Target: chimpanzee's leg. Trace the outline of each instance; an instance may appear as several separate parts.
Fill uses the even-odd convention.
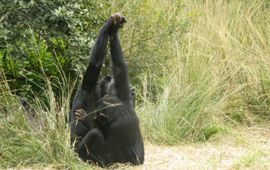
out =
[[[83,160],[85,161],[89,160],[94,162],[97,163],[102,166],[103,165],[103,161],[104,145],[104,137],[102,133],[99,129],[95,128],[94,128],[86,134],[79,144],[77,145],[76,150],[76,151]]]

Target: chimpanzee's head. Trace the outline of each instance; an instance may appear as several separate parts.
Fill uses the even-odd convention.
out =
[[[113,78],[111,76],[107,75],[101,80],[100,81],[98,85],[100,90],[100,96],[103,97],[106,95],[111,96],[115,96],[116,94],[115,86],[115,82]],[[130,85],[131,96],[134,107],[135,107],[135,87],[131,86]]]

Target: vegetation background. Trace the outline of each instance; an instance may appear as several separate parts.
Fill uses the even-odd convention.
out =
[[[0,168],[44,167],[72,169],[90,168],[88,164],[81,162],[70,146],[68,121],[68,113],[70,106],[70,102],[88,62],[89,56],[89,50],[94,41],[103,22],[113,13],[117,11],[122,12],[127,19],[127,23],[121,32],[122,45],[129,65],[129,73],[137,93],[137,112],[141,121],[141,126],[146,143],[161,146],[175,146],[198,143],[206,143],[216,136],[229,134],[240,127],[247,128],[259,126],[269,130],[270,107],[270,0],[241,0],[237,1],[221,0],[139,0],[135,1],[115,0],[88,1],[79,0],[3,0],[0,3],[0,162]],[[31,106],[30,110],[26,111],[19,102],[23,97]],[[233,169],[250,168],[253,162],[242,165],[239,161]],[[270,153],[269,148],[254,156],[260,158]],[[105,65],[109,66],[110,62],[106,61]],[[104,74],[110,70],[105,68]]]

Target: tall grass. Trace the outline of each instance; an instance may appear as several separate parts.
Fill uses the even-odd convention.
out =
[[[30,106],[29,110],[24,108],[19,101],[18,97],[12,94],[8,87],[7,82],[1,73],[0,92],[1,98],[0,117],[1,115],[0,124],[0,134],[1,138],[0,143],[0,168],[15,167],[19,168],[21,167],[34,166],[38,168],[50,166],[52,168],[64,168],[81,169],[89,167],[89,165],[80,161],[70,145],[67,114],[69,110],[69,104],[72,87],[72,82],[69,86],[66,81],[63,87],[61,86],[63,78],[59,78],[59,93],[62,94],[57,102],[55,94],[52,90],[52,86],[56,87],[56,84],[52,85],[50,80],[46,78],[47,87],[44,87],[44,93],[47,94],[43,99],[36,98]]]
[[[240,123],[249,125],[257,121],[257,114],[268,119],[270,115],[270,66],[270,38],[270,18],[269,1],[264,0],[256,1],[226,1],[222,0],[212,1],[208,0],[202,1],[177,1],[153,0],[151,1],[138,1],[131,3],[115,3],[115,8],[122,10],[128,15],[128,25],[123,33],[125,38],[124,43],[131,67],[135,66],[140,69],[137,74],[141,85],[142,102],[138,110],[141,117],[145,136],[151,141],[169,144],[175,144],[185,141],[196,141],[205,140],[226,127],[227,123],[236,124]]]
[[[147,141],[170,145],[193,141],[202,141],[206,140],[216,133],[230,126],[239,124],[250,125],[257,123],[260,117],[270,119],[270,31],[270,3],[266,0],[250,1],[246,0],[236,1],[217,0],[191,1],[152,0],[146,1],[140,0],[136,1],[111,1],[111,11],[122,11],[125,15],[128,22],[122,33],[122,42],[129,64],[129,68],[133,82],[137,87],[138,102],[137,111],[140,118],[143,135]],[[70,146],[68,123],[66,122],[72,90],[74,85],[66,79],[64,75],[56,81],[51,81],[46,78],[47,86],[43,89],[46,95],[44,99],[35,98],[32,105],[36,115],[34,120],[29,119],[28,114],[20,105],[16,96],[11,93],[6,81],[1,73],[0,86],[0,168],[28,166],[44,166],[49,165],[62,168],[86,168],[88,165],[81,162]],[[60,100],[56,100],[52,87],[59,87]],[[52,82],[60,82],[53,85]]]

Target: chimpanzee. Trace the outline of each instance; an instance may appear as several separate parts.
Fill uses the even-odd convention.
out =
[[[139,125],[139,121],[135,111],[135,99],[130,86],[126,61],[125,62],[118,35],[118,31],[126,21],[122,14],[116,13],[107,20],[103,26],[92,50],[90,57],[90,63],[83,77],[82,83],[75,96],[70,114],[71,128],[71,141],[74,146],[76,151],[81,159],[88,162],[94,162],[101,166],[107,166],[116,163],[130,163],[134,165],[142,164],[144,161],[144,145]],[[99,81],[98,79],[104,60],[106,54],[108,40],[110,43],[110,50],[111,56],[113,77],[107,76]]]

